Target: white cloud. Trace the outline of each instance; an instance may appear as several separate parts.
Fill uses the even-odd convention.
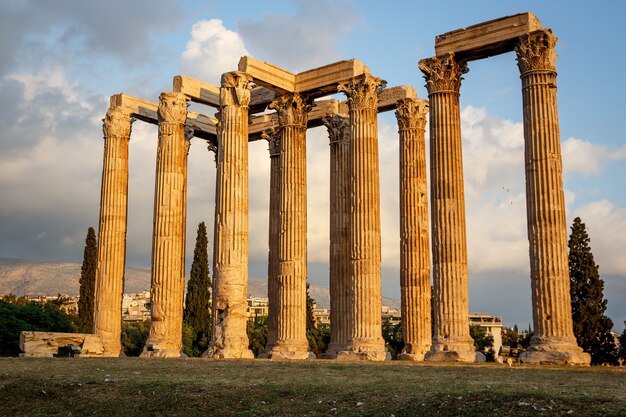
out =
[[[590,245],[596,262],[600,267],[601,274],[626,276],[626,258],[623,253],[626,247],[626,234],[623,233],[626,229],[626,208],[622,207],[617,207],[608,200],[602,200],[596,201],[574,209],[571,218],[580,217],[587,227],[587,231],[591,240]]]
[[[295,3],[296,9],[294,13],[276,14],[265,14],[258,20],[244,19],[239,22],[239,32],[252,52],[260,59],[282,67],[291,72],[299,72],[317,66],[327,64],[333,60],[341,59],[339,43],[360,19],[358,12],[350,3],[343,1],[317,1],[297,0]]]
[[[563,142],[562,150],[563,154],[563,160],[564,176],[569,177],[575,174],[580,174],[586,176],[600,173],[603,168],[608,162],[626,159],[626,145],[619,148],[610,148],[603,145],[590,142],[572,137]]]
[[[193,76],[213,84],[219,85],[221,74],[237,70],[238,61],[241,56],[248,54],[242,39],[239,34],[224,27],[222,21],[218,19],[202,20],[192,25],[191,38],[188,42],[181,58],[181,69],[185,75]]]

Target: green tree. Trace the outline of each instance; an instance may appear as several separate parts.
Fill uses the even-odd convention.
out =
[[[405,344],[403,338],[401,322],[395,325],[390,322],[391,321],[387,319],[382,322],[382,334],[387,350],[391,353],[392,359],[397,359],[397,355],[401,353],[403,349]]]
[[[309,330],[315,328],[315,320],[313,312],[315,304],[315,300],[310,296],[310,287],[309,283],[306,283],[306,329]]]
[[[190,273],[183,315],[183,320],[193,331],[193,340],[191,352],[197,357],[207,349],[211,328],[211,317],[210,313],[211,305],[211,300],[210,291],[211,283],[209,275],[208,252],[208,243],[206,227],[203,221],[198,226],[196,243],[194,251],[194,255]]]
[[[585,224],[577,216],[572,225],[568,244],[569,248],[570,291],[572,307],[572,315],[575,336],[580,347],[591,355],[592,364],[612,363],[616,361],[616,348],[613,337],[610,333],[613,326],[611,319],[606,316],[607,300],[603,297],[604,281],[599,277],[598,266],[595,262],[590,246],[590,238],[587,233]]]
[[[474,341],[474,346],[476,350],[485,354],[486,360],[490,362],[494,361],[495,357],[494,353],[493,346],[494,341],[493,336],[489,335],[484,327],[477,325],[470,325],[470,335]]]
[[[148,337],[151,321],[147,319],[146,321],[130,322],[123,322],[122,325],[121,339],[122,349],[126,356],[139,356],[142,352]]]
[[[316,304],[315,300],[310,295],[310,286],[308,282],[306,285],[306,334],[309,345],[309,349],[319,358],[323,352],[325,352],[330,341],[330,328],[328,325],[320,324],[316,324],[314,316],[314,308]]]
[[[265,347],[267,342],[268,328],[268,317],[259,317],[254,320],[249,320],[247,323],[247,334],[249,341],[249,349],[253,352],[255,356],[265,352]]]
[[[83,261],[81,269],[81,276],[79,281],[80,285],[80,294],[78,305],[78,313],[80,326],[84,332],[93,332],[94,306],[97,259],[97,244],[95,232],[93,227],[89,226],[85,242]]]
[[[0,300],[0,356],[16,356],[20,353],[19,344],[20,331],[74,332],[74,327],[70,318],[67,314],[60,310],[52,303],[40,303],[36,302],[20,303],[11,303],[4,300]]]

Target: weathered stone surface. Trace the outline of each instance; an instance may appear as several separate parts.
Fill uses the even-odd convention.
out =
[[[269,248],[268,255],[268,297],[269,301],[268,316],[268,331],[266,347],[266,352],[270,353],[277,340],[278,318],[278,295],[277,288],[278,284],[279,262],[280,212],[280,196],[281,174],[280,147],[281,149],[280,136],[280,129],[274,131],[270,131],[267,135],[270,160],[270,179],[269,202],[269,225],[268,244]]]
[[[249,76],[240,72],[230,72],[222,76],[220,92],[220,120],[219,129],[214,243],[213,324],[213,335],[208,355],[216,358],[231,359],[254,358],[253,354],[248,348],[248,338],[246,333],[247,317],[246,319],[248,273],[248,107],[250,100]]]
[[[510,16],[503,17],[439,35],[435,39],[435,54],[439,56],[449,53],[453,53],[460,59],[475,60],[512,51],[516,45],[519,36],[538,30],[542,28],[541,22],[531,13],[526,12]]]
[[[53,332],[21,331],[19,345],[21,352],[20,357],[52,357],[57,354],[60,347],[71,345],[80,347],[80,357],[105,356],[111,355],[105,355],[105,348],[99,336],[94,334],[65,333]]]
[[[428,200],[426,172],[426,156],[424,136],[428,109],[428,101],[420,99],[403,99],[398,102],[396,113],[399,128],[400,146],[400,271],[402,325],[405,347],[397,359],[421,361],[431,345],[431,302],[429,234],[428,229]]]
[[[158,111],[159,135],[157,154],[154,208],[154,224],[152,250],[151,307],[151,328],[142,356],[166,358],[181,356],[182,344],[182,315],[184,288],[184,271],[186,188],[186,181],[188,142],[185,138],[185,125],[187,109],[186,97],[181,92],[161,93]]]
[[[98,238],[98,260],[96,274],[94,313],[94,332],[101,338],[104,348],[104,356],[118,357],[121,351],[120,335],[121,331],[121,310],[125,262],[127,219],[128,177],[128,148],[131,131],[131,116],[124,108],[114,107],[109,110],[104,120],[104,154],[102,178],[100,216]]]
[[[278,118],[278,127],[280,131],[280,170],[278,260],[276,275],[274,300],[276,304],[277,316],[276,339],[273,345],[267,351],[272,358],[279,357],[284,360],[293,359],[307,359],[309,355],[306,334],[306,226],[307,214],[306,207],[306,136],[307,116],[311,106],[309,100],[296,93],[282,96],[270,104],[270,108],[276,109]]]
[[[468,280],[464,192],[462,158],[459,92],[462,76],[467,70],[465,63],[456,61],[452,53],[443,57],[425,59],[420,61],[419,66],[424,74],[430,101],[430,142],[432,231],[434,310],[434,335],[431,349],[425,356],[425,360],[436,361],[475,361],[475,354],[472,339],[469,334]]]
[[[350,136],[351,140],[348,172],[350,188],[349,197],[350,214],[349,227],[350,263],[350,303],[348,321],[351,325],[347,353],[338,352],[337,360],[349,355],[355,359],[372,360],[385,360],[387,355],[381,330],[380,209],[380,193],[377,124],[378,95],[385,84],[384,81],[365,73],[339,86],[339,90],[345,92],[348,98],[350,121]]]
[[[329,267],[330,317],[330,342],[323,357],[330,358],[335,358],[338,352],[347,350],[351,327],[349,310],[352,304],[350,300],[351,293],[349,289],[350,284],[349,243],[349,219],[350,213],[348,172],[350,152],[350,122],[349,117],[342,115],[332,115],[323,119],[328,130],[330,142],[330,234]]]
[[[571,311],[566,216],[562,177],[562,167],[556,91],[556,59],[555,46],[557,39],[549,30],[535,32],[520,38],[516,51],[522,84],[525,153],[528,233],[530,260],[534,332],[529,349],[519,359],[526,363],[540,363],[588,365],[591,357],[578,346],[574,335]]]

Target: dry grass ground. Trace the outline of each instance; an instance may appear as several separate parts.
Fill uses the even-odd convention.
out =
[[[299,363],[285,363],[265,361],[216,361],[197,359],[178,360],[114,359],[30,359],[4,358],[0,361],[0,416],[47,416],[51,415],[82,416],[350,416],[626,416],[626,368],[580,368],[562,367],[540,368],[494,365],[451,366],[397,363],[366,364],[319,361]]]

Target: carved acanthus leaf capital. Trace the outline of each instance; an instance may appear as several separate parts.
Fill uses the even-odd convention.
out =
[[[313,106],[311,99],[304,97],[297,93],[282,95],[270,103],[269,108],[277,111],[278,120],[278,124],[280,127],[291,126],[296,126],[306,128],[308,117],[308,113]]]
[[[459,92],[460,90],[462,75],[469,71],[466,61],[457,61],[454,57],[454,53],[449,53],[441,56],[423,59],[419,61],[419,69],[424,73],[424,77],[429,95],[435,92],[448,91]]]
[[[343,141],[349,139],[350,129],[350,121],[349,117],[345,115],[338,115],[329,115],[325,116],[322,120],[324,124],[328,130],[330,143],[333,143]]]
[[[174,123],[185,124],[186,120],[188,106],[186,97],[183,93],[177,92],[163,92],[159,97],[159,105],[157,115],[158,123]]]
[[[262,138],[268,141],[268,149],[270,157],[276,156],[280,155],[281,137],[280,129],[273,128],[262,133]]]
[[[208,144],[207,148],[209,151],[214,153],[214,160],[216,165],[217,165],[218,155],[218,144],[215,142],[211,140],[208,140],[207,143]]]
[[[558,39],[549,29],[532,32],[519,38],[519,44],[514,48],[517,56],[517,63],[521,74],[531,71],[539,70],[548,71],[556,71],[556,62],[557,56],[555,48]]]
[[[429,102],[423,99],[409,98],[398,100],[395,114],[398,121],[399,130],[412,129],[417,129],[424,130],[426,125],[426,118],[429,108]]]
[[[350,109],[368,109],[377,111],[378,107],[378,97],[381,92],[386,86],[386,81],[368,74],[362,74],[338,85],[338,91],[346,93],[348,104]]]
[[[114,107],[108,111],[103,121],[103,133],[105,139],[113,137],[118,138],[123,138],[130,139],[132,121],[130,113],[121,107]]]
[[[220,104],[222,107],[229,106],[235,106],[248,107],[250,102],[250,97],[251,87],[249,84],[252,80],[251,76],[243,72],[235,71],[232,72],[224,73],[221,78],[220,99]]]

